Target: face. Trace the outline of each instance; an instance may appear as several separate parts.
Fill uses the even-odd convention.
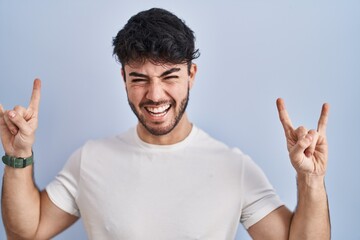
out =
[[[147,60],[144,64],[137,64],[125,65],[123,72],[130,107],[137,117],[143,129],[148,133],[152,135],[159,136],[165,135],[171,132],[180,124],[187,124],[183,118],[189,98],[189,91],[193,84],[196,69],[196,65],[192,64],[189,75],[188,64],[169,64],[165,65],[155,64]]]

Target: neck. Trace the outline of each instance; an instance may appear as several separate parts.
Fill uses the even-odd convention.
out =
[[[182,118],[177,125],[172,131],[167,134],[159,136],[154,135],[148,132],[142,124],[140,123],[137,124],[137,132],[141,140],[150,144],[163,145],[168,145],[175,144],[185,139],[190,133],[192,129],[192,124],[188,119],[186,114],[185,112]]]

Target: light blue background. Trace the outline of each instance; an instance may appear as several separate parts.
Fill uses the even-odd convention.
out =
[[[294,125],[303,124],[309,128],[315,128],[322,103],[326,101],[332,105],[328,129],[330,152],[328,171],[326,180],[331,212],[333,239],[360,239],[359,225],[360,207],[360,161],[359,157],[360,115],[360,1],[343,0],[333,1],[262,1],[258,0],[236,1],[225,0],[213,2],[209,1],[100,1],[88,0],[34,1],[0,0],[0,102],[8,109],[17,104],[27,105],[31,92],[32,82],[35,77],[41,77],[43,83],[40,122],[34,151],[36,155],[36,183],[43,189],[62,167],[70,154],[88,139],[108,136],[122,132],[135,124],[136,120],[128,106],[119,67],[112,55],[112,38],[131,16],[139,11],[157,6],[169,9],[182,18],[195,32],[202,56],[196,61],[199,69],[188,110],[190,118],[194,123],[225,143],[238,147],[251,156],[263,169],[287,206],[292,209],[296,206],[296,190],[295,175],[288,158],[283,133],[276,111],[275,101],[278,96],[285,98]],[[80,220],[76,225],[54,239],[87,239]],[[247,234],[240,225],[237,239],[248,239]],[[5,239],[4,229],[0,227],[0,238]]]

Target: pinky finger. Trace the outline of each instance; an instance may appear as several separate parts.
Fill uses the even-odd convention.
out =
[[[328,118],[330,106],[328,103],[324,103],[326,104],[323,104],[320,116],[318,123],[318,129],[317,127],[318,132],[322,135],[326,135],[326,130]]]
[[[4,109],[2,105],[0,103],[0,117],[1,119],[4,115]]]

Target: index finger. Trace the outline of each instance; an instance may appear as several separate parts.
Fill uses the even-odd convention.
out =
[[[293,130],[293,126],[290,118],[286,110],[284,100],[280,98],[278,98],[276,102],[279,116],[281,122],[285,132],[286,133]]]
[[[320,116],[318,123],[318,129],[317,127],[318,132],[322,135],[324,135],[326,134],[326,130],[328,118],[330,106],[328,103],[324,103],[322,107],[322,108]]]
[[[37,113],[39,108],[40,100],[41,82],[41,80],[39,79],[35,79],[33,85],[32,95],[30,101],[28,108],[28,110],[32,110],[35,113]]]

